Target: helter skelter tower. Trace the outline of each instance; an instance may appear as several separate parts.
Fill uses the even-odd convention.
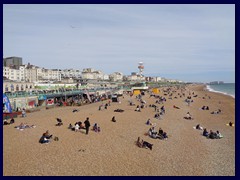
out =
[[[138,65],[139,73],[140,77],[143,77],[143,68],[144,70],[143,62],[139,62]]]

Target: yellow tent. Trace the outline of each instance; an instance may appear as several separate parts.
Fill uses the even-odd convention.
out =
[[[134,90],[133,93],[135,95],[137,95],[141,93],[140,90]]]
[[[152,92],[155,94],[159,94],[160,92],[158,88],[153,88]]]

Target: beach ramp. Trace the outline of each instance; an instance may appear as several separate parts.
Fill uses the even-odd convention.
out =
[[[157,88],[153,88],[152,92],[155,94],[159,94],[160,92],[161,91]]]
[[[89,101],[90,102],[92,102],[91,98],[88,91],[85,91],[84,95],[85,94],[86,94]]]

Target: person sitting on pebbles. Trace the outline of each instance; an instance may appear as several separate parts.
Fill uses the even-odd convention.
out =
[[[235,125],[231,122],[229,122],[229,126],[231,126],[231,127]]]
[[[188,120],[193,120],[192,116],[188,111],[186,117],[183,117]]]
[[[49,143],[51,138],[52,138],[52,134],[51,136],[48,130],[44,133],[43,134],[40,139],[39,142],[39,143],[44,144],[45,143]]]
[[[150,148],[148,149],[152,150],[153,144],[150,143],[146,141],[142,140],[141,141],[139,136],[136,143],[136,145],[141,148],[147,148],[145,149]]]
[[[112,117],[112,122],[116,122],[115,116]]]
[[[135,110],[135,111],[140,112],[141,112],[139,105],[138,105]]]
[[[151,127],[148,132],[148,133],[150,137],[155,139],[158,138],[157,132],[156,132],[154,127]]]
[[[166,132],[163,132],[163,137],[166,141],[168,138],[168,136]]]
[[[9,124],[11,123],[7,122],[6,118],[3,122],[3,125],[11,125]]]
[[[95,123],[93,127],[93,131],[98,132],[100,132],[100,125],[99,127],[97,123]]]
[[[198,125],[197,123],[196,128],[196,129],[201,130],[203,130],[203,126],[202,128],[199,123]]]
[[[219,109],[217,110],[216,110],[210,113],[213,114],[220,114],[221,112],[221,110]]]
[[[207,137],[209,134],[206,128],[204,128],[203,132],[203,136]]]
[[[223,136],[218,130],[216,131],[217,139],[219,139],[223,138]]]

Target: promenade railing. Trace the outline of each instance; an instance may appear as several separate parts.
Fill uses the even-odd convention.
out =
[[[120,90],[120,88],[110,88],[96,87],[98,88],[82,89],[76,89],[60,91],[61,90],[56,90],[48,92],[49,91],[43,92],[39,91],[27,92],[22,91],[18,92],[11,92],[5,93],[8,97],[9,98],[13,98],[30,97],[36,96],[53,95],[51,96],[58,95],[69,95],[82,94],[88,92],[94,92],[103,91],[107,92],[108,91],[112,92]]]

